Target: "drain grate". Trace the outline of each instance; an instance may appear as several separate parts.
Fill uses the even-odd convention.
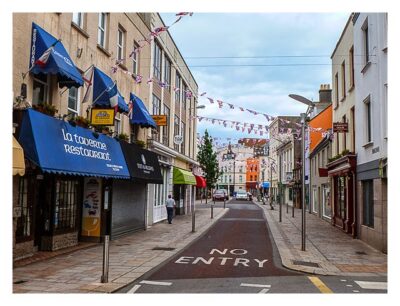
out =
[[[366,255],[368,254],[363,251],[356,251],[355,253],[358,255]]]
[[[175,250],[175,248],[165,247],[155,247],[151,250],[160,250],[167,251],[171,251]]]
[[[291,262],[295,265],[300,265],[312,267],[317,267],[317,268],[321,266],[318,263],[310,262],[295,260],[294,260]]]
[[[21,284],[27,282],[26,280],[20,280],[13,282],[13,284]]]

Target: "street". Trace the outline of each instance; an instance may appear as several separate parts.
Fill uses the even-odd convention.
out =
[[[252,202],[231,200],[226,205],[231,210],[198,239],[189,245],[179,253],[150,271],[132,283],[116,292],[123,293],[386,293],[386,278],[379,276],[348,277],[340,276],[319,276],[292,271],[283,267],[271,236],[262,210]],[[216,206],[224,205],[217,201]]]

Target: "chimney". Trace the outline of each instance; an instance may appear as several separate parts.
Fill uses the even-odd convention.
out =
[[[322,84],[320,85],[319,96],[319,102],[332,102],[332,89],[330,89],[330,84]]]

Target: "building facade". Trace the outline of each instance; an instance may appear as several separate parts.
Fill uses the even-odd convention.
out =
[[[99,241],[106,232],[113,237],[143,229],[167,217],[161,200],[174,190],[173,168],[191,171],[197,164],[194,160],[196,153],[195,139],[196,123],[189,120],[191,114],[195,114],[197,86],[172,40],[168,34],[146,43],[153,28],[162,22],[158,14],[111,13],[18,13],[13,15],[13,78],[15,138],[21,142],[25,155],[26,168],[25,176],[13,176],[14,259],[28,256],[39,250],[55,250],[75,245],[82,240]],[[100,106],[116,110],[113,125],[105,128],[91,126],[90,114]],[[159,57],[155,45],[165,39],[165,44],[172,54],[169,79],[167,70],[161,67],[162,77],[155,75],[156,67],[154,57]],[[175,70],[180,70],[180,98],[185,97],[181,107],[175,108],[174,99],[176,92],[164,93],[163,89],[173,87]],[[58,171],[54,165],[68,160],[69,155],[64,157],[65,152],[77,156],[90,154],[94,162],[69,164]],[[38,148],[44,130],[48,130],[47,141],[54,141],[54,161]],[[160,164],[164,165],[157,178],[132,176],[131,164],[142,164],[135,172],[145,169],[147,173],[157,172]],[[181,211],[190,210],[194,185],[193,180],[183,198]],[[157,126],[149,114],[167,114],[167,125],[163,127]],[[182,141],[177,147],[173,142],[175,116],[180,128],[176,130]],[[170,113],[166,105],[161,113],[157,98],[167,105],[167,97],[171,97]],[[60,140],[65,142],[63,151],[56,155],[57,144]],[[100,164],[98,160],[106,160],[110,158],[119,164]],[[156,147],[158,143],[167,143],[164,151]],[[134,104],[134,111],[129,115],[129,100]],[[159,89],[156,85],[163,86],[160,81],[167,81],[169,86]],[[136,115],[143,115],[145,121],[136,121]],[[123,140],[130,146],[124,148],[118,142]],[[149,78],[152,82],[140,81],[138,77]],[[104,85],[99,94],[96,83]],[[46,168],[46,162],[54,162],[53,167]],[[79,127],[81,121],[87,123],[84,128]],[[96,146],[105,152],[91,150]],[[71,144],[80,143],[82,147],[76,147]],[[41,115],[45,110],[51,116]],[[111,101],[117,101],[114,108]],[[137,156],[139,161],[131,162]]]
[[[388,27],[388,13],[355,13],[351,22],[354,28],[354,54],[360,55],[355,58],[355,70],[354,74],[355,84],[355,115],[357,119],[355,123],[355,146],[357,154],[357,180],[356,184],[357,202],[356,215],[358,219],[358,237],[383,252],[387,253],[387,161],[388,131],[387,124],[388,86],[387,73],[388,43],[387,39]]]

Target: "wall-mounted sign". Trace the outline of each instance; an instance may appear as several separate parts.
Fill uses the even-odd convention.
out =
[[[113,108],[109,109],[99,109],[93,108],[91,111],[91,125],[98,125],[113,126],[114,124],[115,115],[115,111]]]
[[[291,172],[286,172],[286,176],[285,177],[287,182],[290,181],[294,180],[293,179],[293,173]]]
[[[183,141],[183,137],[180,135],[175,135],[174,138],[174,144],[180,145],[180,143],[181,145]]]
[[[344,133],[348,132],[348,123],[346,122],[334,122],[333,125],[333,132],[338,133]]]
[[[167,126],[167,115],[152,115],[152,117],[155,122],[157,126]]]

